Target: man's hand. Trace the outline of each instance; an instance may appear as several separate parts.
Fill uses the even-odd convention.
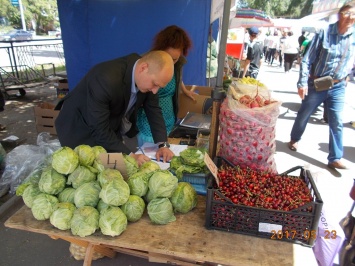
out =
[[[137,154],[131,153],[130,156],[134,158],[137,162],[139,167],[144,163],[150,161],[151,159],[145,155],[141,154]]]
[[[303,101],[305,97],[306,96],[308,95],[308,87],[300,87],[302,88],[298,88],[298,94]]]
[[[170,149],[166,147],[162,147],[161,149],[160,147],[156,153],[156,157],[157,161],[160,161],[160,158],[162,158],[164,163],[170,161],[174,155],[174,154]]]

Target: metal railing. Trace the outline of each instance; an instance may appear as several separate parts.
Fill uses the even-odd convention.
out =
[[[15,41],[0,41],[0,88],[7,98],[7,91],[19,89],[21,95],[25,95],[23,89],[31,87],[30,84],[41,82],[48,82],[51,80],[47,77],[56,76],[56,67],[61,66],[65,66],[65,62],[63,45],[60,39],[40,39],[23,42]]]

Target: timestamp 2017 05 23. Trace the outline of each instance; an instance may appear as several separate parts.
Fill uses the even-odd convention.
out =
[[[312,239],[316,239],[317,237],[317,230],[304,230],[300,232],[296,230],[281,230],[275,231],[277,230],[271,230],[271,239],[294,239],[295,237],[299,237],[300,234],[305,240]],[[329,240],[338,238],[337,237],[337,235],[336,230],[324,230],[324,239],[329,239]]]

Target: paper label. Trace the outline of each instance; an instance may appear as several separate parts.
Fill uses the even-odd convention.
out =
[[[105,168],[109,168],[119,170],[123,177],[126,179],[128,178],[127,170],[124,161],[122,153],[103,153],[98,155],[101,162],[104,166]]]
[[[204,161],[207,167],[214,177],[217,183],[217,186],[219,186],[218,169],[218,167],[217,167],[209,156],[207,152],[206,152],[204,157]]]
[[[258,231],[260,232],[270,233],[273,231],[279,232],[277,231],[282,231],[282,225],[266,223],[259,223],[259,229]]]

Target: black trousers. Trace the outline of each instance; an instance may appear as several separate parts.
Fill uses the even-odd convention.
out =
[[[284,53],[284,64],[285,72],[288,72],[292,67],[294,61],[297,60],[298,54],[296,53],[297,54]]]

